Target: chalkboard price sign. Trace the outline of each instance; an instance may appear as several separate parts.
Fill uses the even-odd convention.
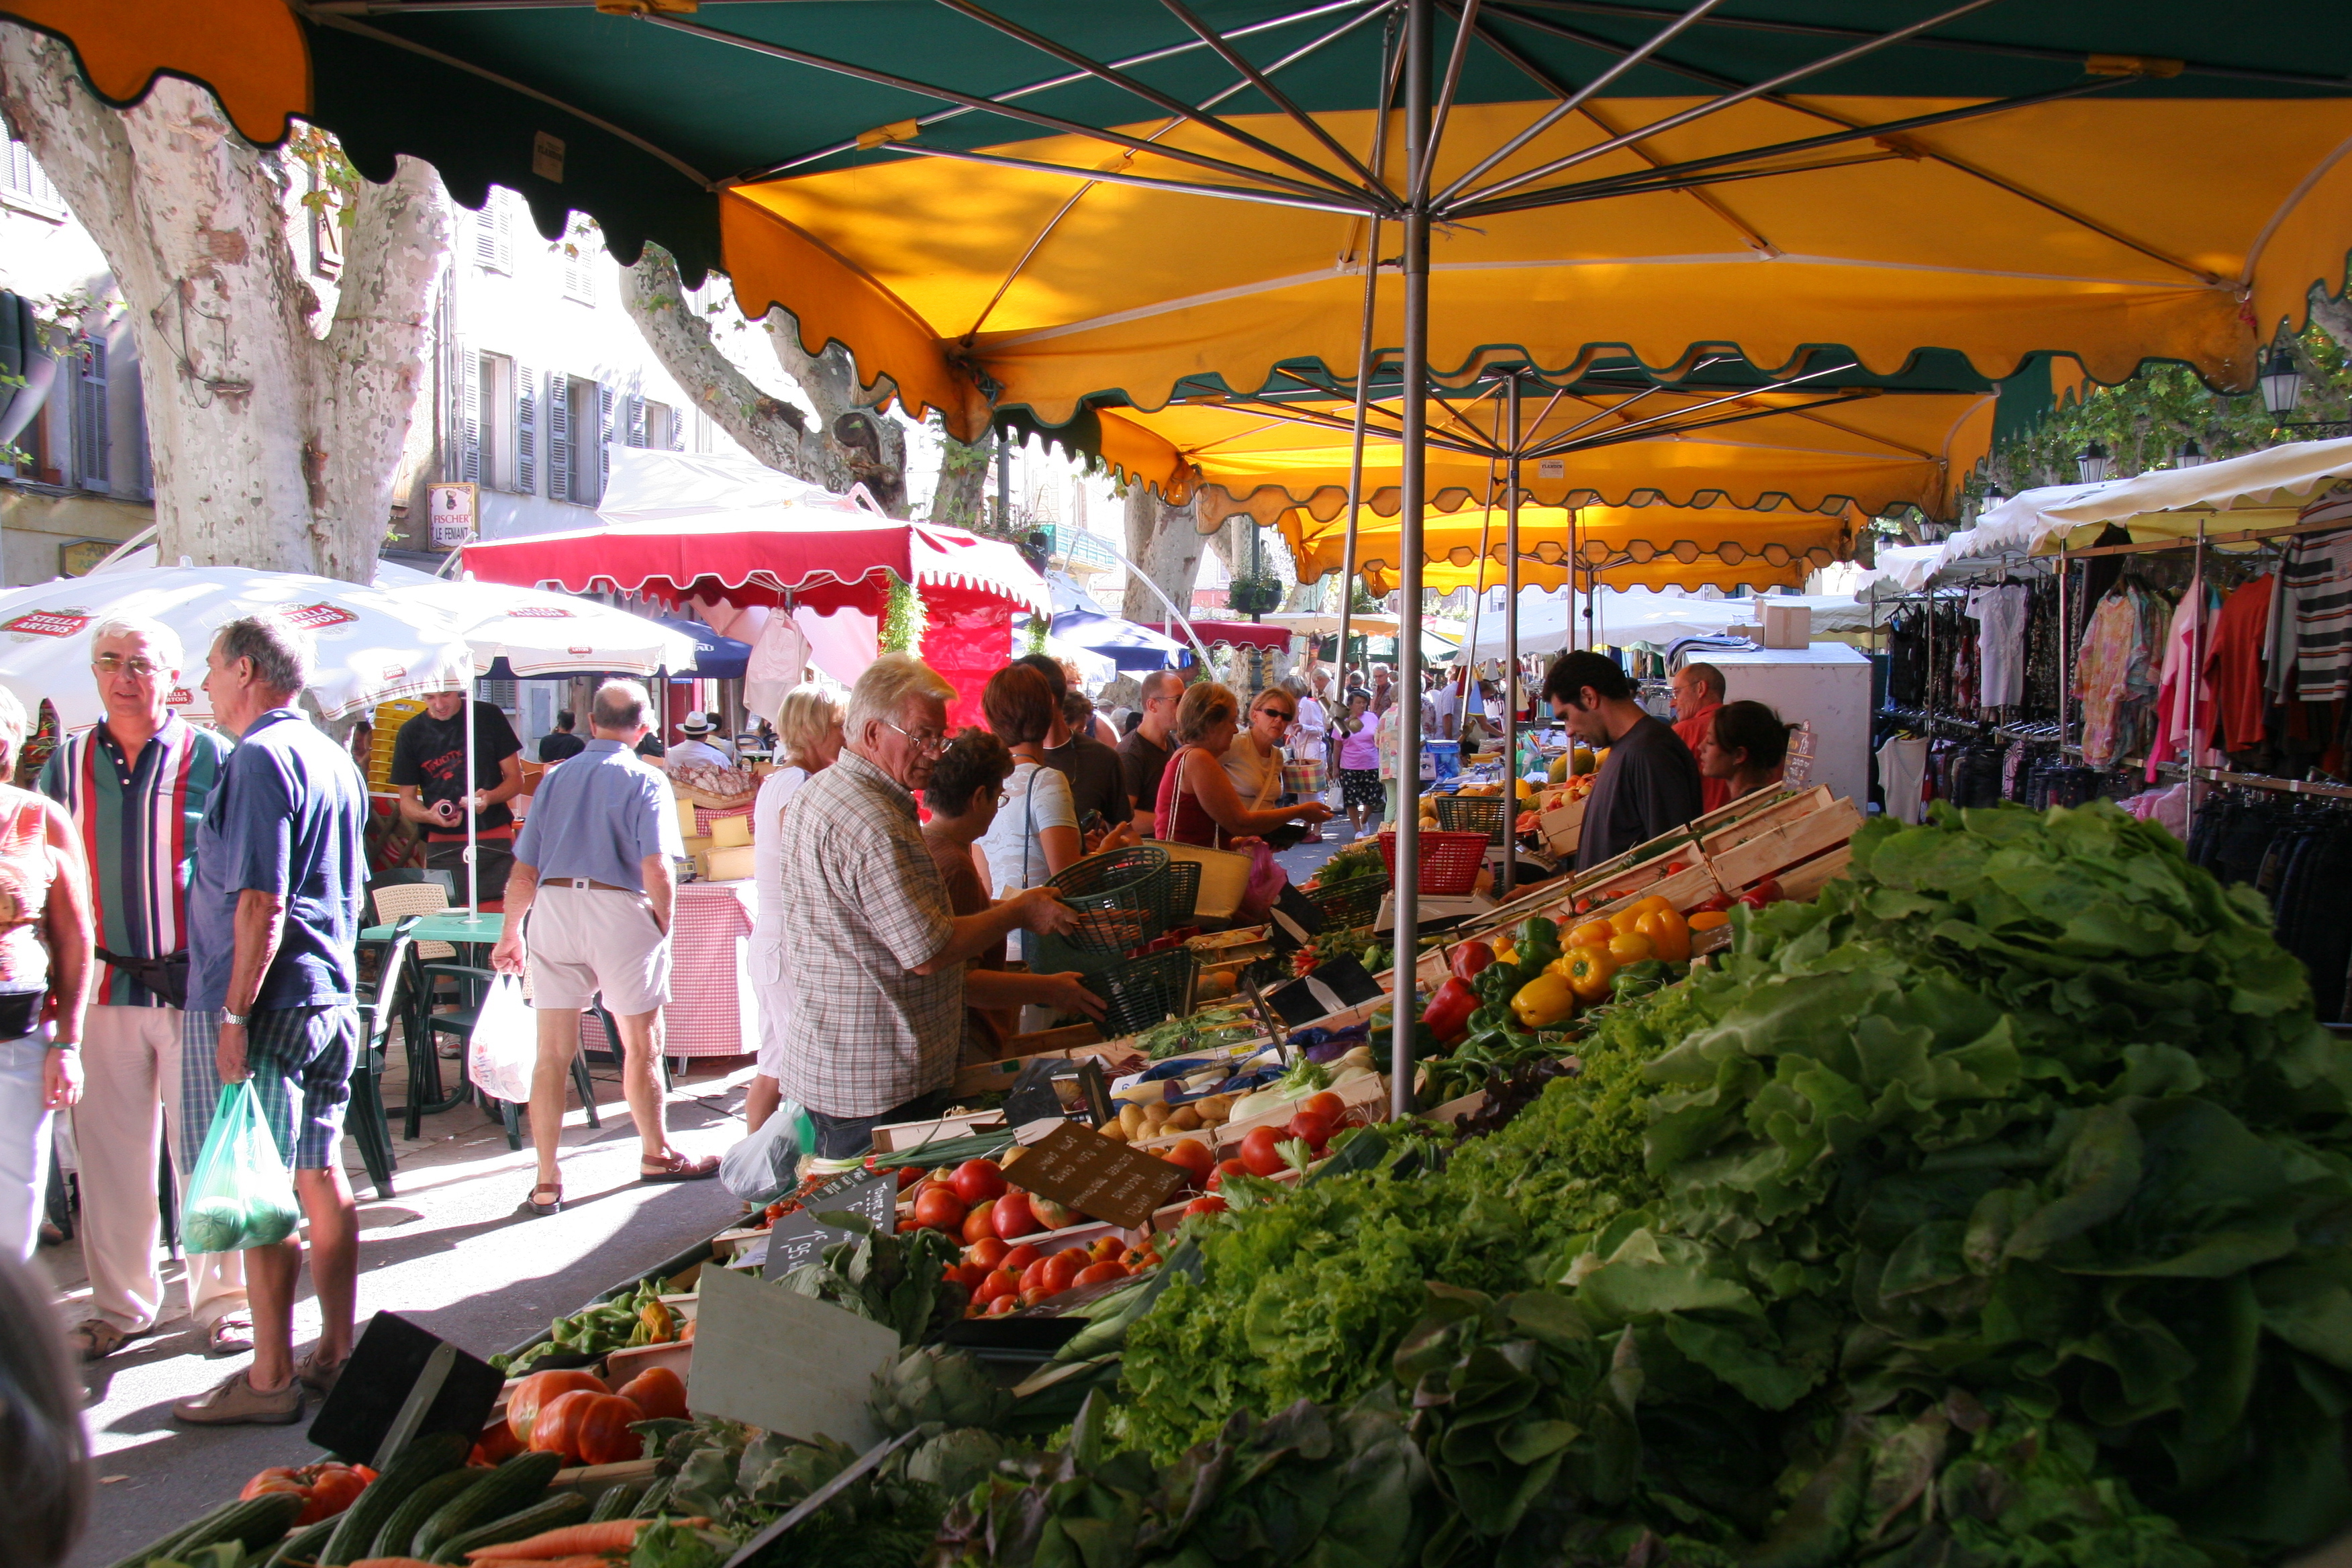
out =
[[[1131,1149],[1066,1121],[1053,1128],[1004,1173],[1007,1183],[1090,1215],[1132,1229],[1144,1225],[1186,1180],[1186,1171],[1171,1163]]]
[[[849,1237],[852,1232],[820,1223],[817,1215],[844,1211],[861,1215],[881,1234],[891,1234],[895,1228],[898,1182],[894,1172],[876,1176],[854,1171],[817,1189],[803,1200],[803,1208],[779,1219],[771,1229],[763,1275],[770,1280],[780,1279],[795,1268],[820,1260],[824,1248]]]

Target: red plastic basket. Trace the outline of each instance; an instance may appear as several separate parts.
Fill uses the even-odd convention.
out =
[[[1419,836],[1421,859],[1418,891],[1430,896],[1456,897],[1471,894],[1490,842],[1487,833],[1423,828]],[[1393,884],[1396,868],[1395,833],[1386,830],[1379,836],[1381,851]]]

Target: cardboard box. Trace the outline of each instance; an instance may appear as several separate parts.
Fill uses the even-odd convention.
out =
[[[715,816],[710,819],[710,837],[714,847],[721,848],[748,847],[752,844],[752,817],[745,816]]]
[[[736,847],[715,847],[697,857],[701,879],[707,881],[729,881],[749,879],[754,876],[754,849],[749,845]]]
[[[1791,649],[1808,647],[1811,642],[1811,606],[1779,605],[1765,597],[1760,599],[1761,644],[1767,648]]]

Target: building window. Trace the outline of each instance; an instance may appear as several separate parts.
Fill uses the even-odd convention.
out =
[[[646,402],[643,405],[643,446],[658,450],[684,450],[683,424],[677,410],[661,403]]]
[[[494,186],[489,189],[482,205],[473,216],[475,262],[484,270],[503,275],[512,275],[509,197],[505,190]]]
[[[551,485],[562,484],[560,495],[551,488],[552,498],[593,507],[601,500],[607,464],[607,446],[612,433],[614,401],[612,391],[595,382],[577,377],[551,376],[550,458]]]
[[[110,434],[107,374],[107,345],[102,338],[85,336],[78,340],[71,366],[75,378],[71,419],[75,483],[82,488],[103,490],[110,488]]]
[[[510,491],[517,489],[515,405],[516,375],[513,360],[502,355],[483,353],[478,357],[478,408],[477,426],[478,447],[478,480],[484,487]]]
[[[559,247],[562,263],[562,293],[567,300],[592,306],[595,305],[597,274],[605,260],[599,232],[593,224],[576,217]]]
[[[0,200],[42,216],[61,220],[67,216],[61,198],[24,142],[18,140],[4,122],[0,125]]]

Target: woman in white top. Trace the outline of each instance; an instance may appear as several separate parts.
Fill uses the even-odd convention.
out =
[[[763,779],[753,806],[754,877],[756,895],[751,968],[761,1029],[757,1062],[745,1101],[746,1131],[757,1131],[781,1104],[780,1073],[783,1022],[792,1003],[782,957],[783,921],[781,894],[782,817],[787,804],[810,775],[834,763],[845,743],[841,710],[831,699],[813,687],[800,687],[785,696],[775,722],[780,767]]]
[[[1249,708],[1246,725],[1237,733],[1221,759],[1244,808],[1261,810],[1276,804],[1283,791],[1284,742],[1297,716],[1297,700],[1279,684],[1259,693]]]
[[[1083,856],[1084,847],[1067,778],[1045,761],[1045,742],[1059,724],[1058,702],[1049,679],[1032,666],[1014,664],[999,670],[983,688],[982,710],[991,730],[1016,759],[995,818],[975,846],[984,863],[992,898],[1042,883]]]
[[[1288,739],[1292,753],[1302,761],[1312,760],[1327,763],[1331,715],[1319,691],[1301,683],[1297,677],[1289,677],[1282,683],[1296,698],[1298,716]],[[1328,674],[1318,668],[1312,683],[1312,688],[1328,688]]]

